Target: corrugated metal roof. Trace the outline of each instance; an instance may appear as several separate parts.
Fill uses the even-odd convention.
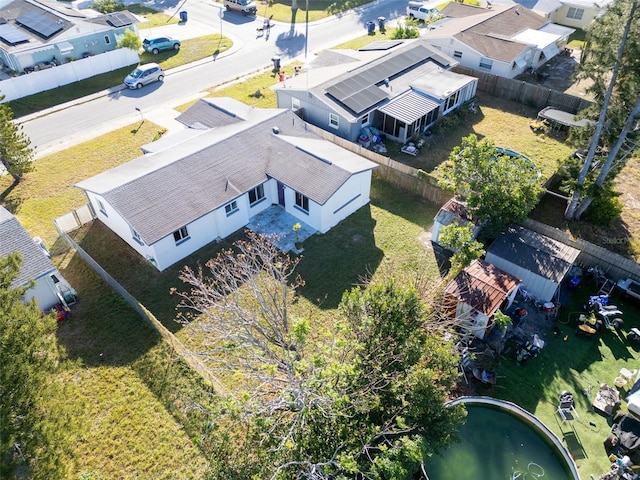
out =
[[[413,90],[412,90],[392,100],[388,103],[377,110],[380,112],[389,115],[408,124],[412,123],[433,110],[439,108],[439,103]]]
[[[580,251],[539,233],[520,227],[511,227],[492,242],[487,252],[495,255],[507,261],[556,283],[560,283],[572,266]]]
[[[453,295],[461,301],[469,305],[475,310],[490,316],[495,312],[509,295],[521,282],[514,276],[478,258],[459,273],[447,286],[444,292],[448,295]]]
[[[13,286],[21,286],[25,284],[30,280],[39,278],[56,270],[51,260],[45,254],[39,245],[37,245],[24,228],[18,221],[16,217],[0,205],[0,257],[5,257],[14,252],[19,252],[22,256],[22,264],[18,276],[12,283]]]

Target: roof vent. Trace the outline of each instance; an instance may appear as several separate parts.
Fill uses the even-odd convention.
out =
[[[280,131],[279,127],[275,126],[273,128],[272,126],[272,130],[275,135],[276,133],[276,135],[280,133]]]

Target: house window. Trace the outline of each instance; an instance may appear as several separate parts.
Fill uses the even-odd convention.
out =
[[[111,41],[109,37],[110,36],[105,35],[104,38],[106,44],[108,45],[112,42]]]
[[[173,233],[174,238],[176,245],[178,245],[184,242],[189,239],[189,235],[186,226],[184,226],[174,232]]]
[[[307,213],[309,212],[309,201],[308,197],[307,197],[302,194],[296,191],[295,196],[295,205],[300,209]]]
[[[369,123],[369,115],[368,113],[364,115],[363,114],[361,125],[364,126],[368,125]]]
[[[584,9],[572,7],[570,7],[567,13],[566,18],[576,20],[582,20],[583,15],[584,13]]]
[[[487,58],[482,57],[480,60],[479,65],[480,68],[490,70],[492,69],[492,60]]]
[[[457,91],[457,92],[446,99],[444,111],[447,111],[452,108],[456,106],[460,95],[460,91]]]
[[[144,245],[144,243],[141,238],[137,231],[136,231],[132,228],[131,230],[133,239],[138,243],[141,245]]]
[[[331,113],[330,112],[329,119],[329,126],[331,126],[333,128],[338,129],[339,127],[339,119],[338,115]]]
[[[300,100],[297,98],[293,98],[291,99],[292,105],[292,110],[294,110],[295,111],[300,109],[301,107]]]
[[[231,215],[236,212],[238,211],[237,201],[233,201],[226,205],[225,206],[225,212],[227,216]]]
[[[453,58],[458,58],[458,59],[462,58],[462,52],[460,51],[454,50],[453,56],[455,57]]]
[[[265,198],[263,185],[262,184],[249,191],[249,201],[252,206],[260,201]]]
[[[99,210],[103,215],[108,216],[105,208],[104,205],[101,200],[97,200],[98,205],[99,209]]]

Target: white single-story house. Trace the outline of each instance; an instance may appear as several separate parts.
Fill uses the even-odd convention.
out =
[[[492,320],[497,310],[509,308],[513,302],[517,293],[520,280],[514,276],[481,259],[476,259],[469,266],[465,268],[445,287],[445,306],[449,316],[461,322],[462,326],[468,328],[476,337],[483,339],[493,325]]]
[[[39,239],[33,239],[19,222],[16,217],[0,205],[0,257],[6,258],[11,253],[18,252],[22,258],[22,262],[18,276],[11,282],[14,288],[25,286],[32,280],[35,284],[26,291],[24,299],[27,303],[35,298],[40,308],[44,311],[57,304],[62,304],[67,306],[67,302],[71,297],[75,296],[75,292],[51,261],[49,254]]]
[[[431,232],[431,239],[433,243],[441,245],[439,240],[441,231],[443,227],[454,223],[462,227],[466,226],[470,224],[473,226],[473,238],[474,240],[482,227],[475,222],[467,208],[465,203],[459,200],[454,197],[446,202],[440,209],[435,217]]]
[[[292,108],[306,121],[345,139],[356,142],[367,127],[373,127],[386,136],[404,143],[415,134],[421,134],[439,118],[452,112],[475,97],[478,79],[449,71],[458,62],[430,46],[420,39],[375,42],[359,50],[324,51],[306,65],[300,73],[272,87],[276,92],[278,108]]]
[[[460,65],[474,70],[512,79],[530,68],[536,69],[561,52],[568,42],[568,38],[575,29],[555,24],[521,5],[494,5],[489,9],[453,2],[447,5],[441,12],[444,18],[430,25],[430,30],[422,36],[430,46],[455,59]]]
[[[74,10],[66,4],[58,2],[27,0],[14,0],[0,4],[0,64],[4,69],[19,73],[50,68],[72,61],[115,50],[119,37],[128,29],[137,32],[138,18],[127,10],[103,15],[91,10]]]
[[[544,302],[549,302],[553,300],[561,283],[572,267],[580,252],[576,249],[546,236],[519,226],[512,226],[493,241],[486,253],[486,261],[515,276],[522,279],[523,288]]]
[[[147,144],[144,149],[150,153],[76,184],[85,192],[99,220],[119,236],[158,269],[163,270],[211,242],[225,238],[248,224],[253,217],[271,207],[280,208],[318,232],[325,233],[339,222],[369,202],[372,170],[378,167],[375,163],[321,138],[315,131],[289,109],[258,109],[227,98],[210,99],[198,101],[196,114],[186,113],[182,122],[199,126],[187,135],[183,131],[167,137],[157,148]]]
[[[574,28],[585,29],[597,18],[604,14],[612,0],[517,0],[509,3],[516,3],[529,9],[542,16],[552,22],[562,25]]]

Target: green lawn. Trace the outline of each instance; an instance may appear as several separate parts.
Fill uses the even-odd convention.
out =
[[[74,306],[69,320],[59,325],[58,338],[70,357],[57,379],[59,388],[44,407],[69,417],[67,433],[74,450],[69,457],[70,479],[153,478],[200,478],[208,468],[209,451],[205,441],[208,422],[193,406],[216,402],[199,380],[107,285],[102,282],[72,251],[54,257],[62,273],[78,291],[79,303]],[[300,291],[301,305],[317,323],[331,321],[343,291],[371,276],[375,281],[391,275],[403,282],[417,283],[439,278],[436,260],[430,248],[429,229],[438,207],[392,187],[379,179],[373,181],[370,203],[327,233],[309,238],[298,270],[307,283]],[[640,355],[613,332],[603,332],[599,338],[576,338],[572,326],[563,324],[569,312],[577,310],[593,288],[586,283],[560,314],[559,335],[547,335],[548,344],[538,357],[519,368],[507,352],[497,365],[501,388],[481,388],[479,392],[516,402],[537,415],[568,444],[585,480],[608,469],[602,443],[608,431],[609,420],[589,411],[590,399],[582,392],[592,386],[591,399],[600,383],[612,383],[622,365],[633,370]],[[160,127],[147,121],[140,127],[136,124],[39,160],[35,171],[13,189],[7,177],[0,177],[0,190],[5,192],[2,204],[15,214],[32,235],[42,237],[55,252],[62,246],[51,220],[87,202],[80,191],[72,187],[76,182],[139,156],[139,147],[159,135]],[[547,175],[552,172],[556,161],[568,151],[561,138],[533,136],[528,124],[536,113],[526,107],[493,98],[480,98],[478,115],[468,115],[446,129],[435,132],[423,157],[397,158],[424,170],[437,172],[437,167],[464,135],[490,136],[499,145],[517,150],[535,160]],[[168,327],[187,343],[189,332],[174,321],[176,298],[169,295],[170,287],[181,287],[177,277],[180,265],[159,273],[100,224],[96,223],[76,233],[77,240]],[[272,71],[213,93],[257,102],[256,106],[276,106],[269,87],[275,80]],[[567,435],[567,425],[561,425],[555,412],[558,393],[566,388],[575,393],[580,421],[573,424],[579,444]],[[193,265],[210,259],[220,247],[227,246],[236,236],[219,245],[208,246],[186,260]],[[640,324],[637,310],[618,299],[625,312],[626,328]],[[265,97],[250,96],[259,89]]]

